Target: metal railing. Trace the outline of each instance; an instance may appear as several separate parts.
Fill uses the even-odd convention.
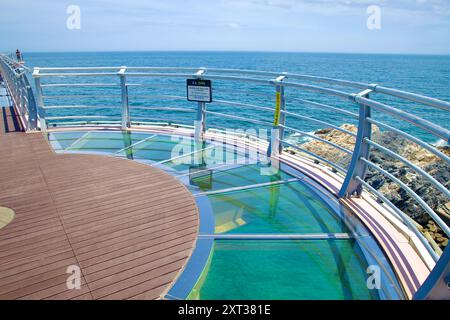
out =
[[[370,150],[375,149],[403,164],[427,181],[439,192],[450,198],[449,190],[421,167],[373,140],[372,136],[373,126],[392,132],[420,146],[442,160],[446,165],[450,165],[450,158],[429,143],[412,134],[375,119],[374,113],[382,114],[386,118],[402,121],[448,143],[450,139],[450,130],[398,108],[372,99],[376,93],[437,109],[445,113],[450,111],[450,103],[421,95],[397,90],[378,85],[297,74],[233,69],[167,67],[98,67],[34,68],[32,75],[35,82],[35,92],[38,109],[39,126],[31,115],[36,114],[33,98],[23,70],[3,55],[0,59],[1,70],[16,105],[23,111],[19,113],[26,118],[28,131],[38,128],[45,132],[49,126],[111,125],[126,130],[133,126],[149,124],[168,124],[185,125],[194,129],[196,138],[200,139],[208,128],[222,128],[211,120],[225,119],[271,129],[272,134],[268,153],[275,158],[288,147],[315,159],[342,176],[344,180],[338,196],[343,197],[360,196],[364,189],[391,208],[396,217],[415,234],[434,260],[438,262],[440,254],[419,229],[412,219],[388,200],[381,192],[370,185],[365,179],[369,168],[396,184],[415,200],[446,235],[450,238],[450,228],[436,212],[415,192],[397,177],[370,160]],[[215,84],[214,91],[218,96],[210,106],[200,102],[196,105],[187,102],[184,94],[186,78],[192,78],[212,80]],[[317,154],[287,139],[286,132],[318,141],[332,147],[351,158],[348,167]],[[307,106],[325,112],[342,115],[346,120],[356,120],[358,129],[356,133],[323,119],[290,110],[293,105]],[[356,140],[352,150],[308,132],[295,120],[325,128],[331,128]],[[304,93],[336,98],[340,102],[349,106],[345,108],[300,97]],[[108,105],[84,103],[88,101],[108,101]],[[238,92],[247,99],[230,99]],[[63,100],[62,104],[46,104],[57,99]],[[85,101],[78,104],[68,104],[78,99]],[[235,112],[226,112],[224,107],[232,107]],[[52,116],[47,113],[55,111],[65,111]],[[90,110],[81,114],[74,112],[81,109]],[[132,115],[137,110],[145,111],[140,115]],[[149,101],[156,101],[158,105],[147,105]],[[287,92],[296,94],[289,99]],[[176,117],[173,121],[167,121],[171,117]],[[23,103],[25,96],[28,103]]]
[[[27,74],[30,70],[26,67],[5,55],[1,55],[0,58],[0,71],[8,93],[12,103],[16,108],[23,126],[26,131],[32,131],[37,129],[37,121],[38,117],[37,113],[37,109],[32,88],[29,83],[27,76]]]

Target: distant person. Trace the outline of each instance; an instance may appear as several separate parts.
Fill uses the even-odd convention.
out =
[[[16,56],[18,61],[21,61],[22,60],[21,55],[21,53],[18,48],[16,51]]]

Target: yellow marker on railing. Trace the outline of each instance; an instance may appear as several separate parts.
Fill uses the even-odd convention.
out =
[[[281,107],[281,92],[277,90],[276,95],[276,103],[275,110],[274,121],[273,125],[278,127],[279,123]]]

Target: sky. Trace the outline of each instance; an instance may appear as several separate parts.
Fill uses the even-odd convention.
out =
[[[300,52],[401,53],[416,54],[450,54],[450,0],[144,0],[38,0],[0,0],[0,52],[8,52],[18,48],[27,52],[53,51],[267,51]],[[368,28],[367,21],[374,11],[367,12],[369,5],[380,7],[379,29]],[[79,19],[73,20],[73,11],[66,13],[71,4],[81,9]],[[66,26],[69,18],[71,29]],[[78,20],[80,29],[72,27],[77,26]]]

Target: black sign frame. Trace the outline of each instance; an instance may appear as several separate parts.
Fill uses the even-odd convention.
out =
[[[211,80],[195,79],[187,79],[186,82],[186,86],[187,100],[193,102],[197,102],[210,103],[213,101],[212,96],[212,85]],[[190,97],[189,91],[189,87],[206,88],[209,92],[209,99],[197,99]]]

